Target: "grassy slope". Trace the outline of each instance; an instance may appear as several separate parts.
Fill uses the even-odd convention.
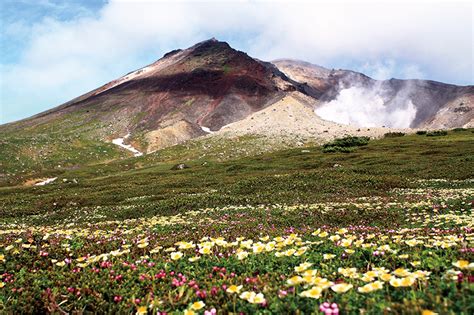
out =
[[[182,311],[203,300],[206,310],[216,307],[221,313],[272,314],[317,314],[322,301],[336,302],[343,314],[419,314],[426,309],[441,314],[472,314],[474,310],[472,272],[463,267],[463,277],[453,275],[462,259],[472,263],[474,253],[465,250],[473,247],[472,206],[474,139],[472,131],[460,132],[450,132],[447,137],[408,136],[374,141],[352,153],[323,153],[320,147],[287,150],[223,162],[210,159],[204,166],[204,157],[189,163],[191,168],[180,171],[169,170],[184,148],[179,146],[154,155],[64,171],[58,181],[45,187],[0,187],[0,313],[135,313],[144,308],[148,313]],[[313,284],[320,276],[331,281],[348,283],[355,286],[346,293],[335,293],[333,288],[323,289],[320,299],[301,296],[310,286],[288,282],[301,272],[294,268],[305,262],[310,262],[315,275],[303,281]],[[361,276],[382,266],[393,280],[402,277],[398,272],[410,274],[409,281],[415,272],[430,272],[429,279],[423,276],[400,288],[385,279],[381,289],[368,293],[358,292],[368,281]],[[261,292],[268,303],[252,304],[225,289],[231,284],[242,285],[242,291]],[[195,244],[206,244],[213,243],[212,253],[200,255]],[[191,281],[176,287],[174,277],[181,274]],[[176,249],[179,241],[194,242],[189,249]],[[347,275],[339,268],[356,268],[356,276]],[[200,151],[197,146],[186,151],[189,159]],[[269,203],[273,205],[233,207],[229,205]],[[178,251],[185,256],[175,259],[170,251]],[[241,261],[238,255],[243,249],[248,256]],[[330,201],[320,204],[304,205],[304,202]],[[192,263],[187,260],[195,255],[200,259]],[[186,211],[201,207],[213,207],[197,211]],[[254,143],[251,138],[238,145]],[[408,187],[413,189],[390,190],[398,187]],[[419,180],[423,179],[444,178],[449,180]],[[228,151],[237,149],[223,144]],[[244,241],[232,243],[241,236]],[[198,295],[204,289],[208,296]],[[276,203],[295,204],[287,207]],[[116,217],[120,221],[104,221]],[[334,203],[349,199],[353,202]]]
[[[129,156],[128,154],[113,144],[104,142],[97,133],[104,126],[101,122],[87,119],[82,111],[71,114],[67,114],[57,119],[37,125],[18,128],[13,125],[6,125],[1,127],[2,140],[0,140],[0,186],[20,184],[29,179],[36,178],[57,176],[67,170],[86,165],[99,163]]]
[[[205,157],[189,162],[191,168],[179,171],[169,170],[179,155],[183,158],[184,145],[141,158],[129,159],[64,171],[55,183],[42,187],[0,187],[0,215],[6,221],[22,218],[37,223],[49,223],[81,218],[77,212],[99,214],[93,219],[119,219],[178,213],[186,210],[227,205],[281,203],[290,204],[340,200],[364,196],[386,196],[390,189],[400,187],[417,187],[411,180],[427,178],[468,179],[474,177],[474,135],[471,130],[451,133],[445,137],[431,137],[415,135],[371,141],[368,146],[359,148],[353,153],[322,153],[320,147],[309,147],[303,149],[292,149],[220,162],[211,157],[206,162]],[[190,149],[197,158],[200,151]]]

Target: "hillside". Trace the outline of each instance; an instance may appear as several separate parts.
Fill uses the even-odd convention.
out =
[[[473,230],[472,212],[474,148],[473,130],[458,130],[446,133],[415,134],[372,140],[348,153],[327,153],[319,146],[290,149],[219,162],[210,158],[191,157],[185,169],[176,168],[174,161],[164,162],[155,154],[68,170],[58,176],[57,180],[43,186],[0,187],[0,304],[9,313],[137,313],[218,311],[225,313],[317,313],[322,306],[344,314],[393,312],[398,313],[470,313],[474,311],[470,298],[472,292]],[[255,147],[251,139],[240,138],[240,143],[218,143],[217,154],[240,147]],[[174,155],[179,162],[194,150],[192,144],[186,143],[163,150],[175,150]],[[202,146],[210,143],[198,137],[195,153],[203,152]]]

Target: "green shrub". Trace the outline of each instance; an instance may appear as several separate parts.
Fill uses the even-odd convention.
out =
[[[335,139],[331,142],[324,144],[323,147],[337,146],[342,147],[352,147],[363,146],[367,145],[370,139],[369,137],[361,137],[345,136],[347,137]]]
[[[448,134],[449,133],[445,130],[436,130],[434,131],[428,132],[427,131],[426,136],[432,136],[430,137],[439,136],[447,136]]]
[[[352,147],[347,147],[333,146],[329,146],[327,147],[323,147],[322,153],[332,153],[336,152],[349,153],[354,151],[354,148]]]
[[[402,132],[389,132],[384,134],[384,138],[403,137],[401,136],[403,136],[406,134]]]
[[[451,130],[455,132],[460,132],[468,130],[465,128],[455,128]]]
[[[345,136],[347,137],[335,139],[331,142],[327,143],[323,145],[323,152],[326,153],[339,152],[348,153],[353,152],[355,147],[363,146],[367,145],[370,139],[369,137],[361,137]]]
[[[420,130],[415,133],[418,135],[426,135],[427,133],[428,132],[424,130]]]

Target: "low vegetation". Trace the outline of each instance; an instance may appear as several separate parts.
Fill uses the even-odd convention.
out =
[[[364,146],[368,144],[370,139],[369,137],[346,136],[346,137],[336,139],[331,142],[327,143],[323,145],[323,152],[326,153],[340,152],[347,153],[353,152],[356,147]]]
[[[405,133],[401,132],[387,132],[389,133],[385,133],[384,136],[385,138],[396,137],[400,137],[405,136]]]
[[[426,136],[434,137],[439,136],[447,136],[448,134],[449,133],[445,130],[434,130],[436,131],[431,131],[426,133]]]
[[[328,309],[342,313],[473,314],[474,306],[470,298],[474,292],[474,244],[472,203],[474,194],[474,137],[470,129],[438,137],[422,137],[411,135],[373,140],[355,138],[333,141],[340,147],[358,148],[350,153],[324,153],[324,147],[310,146],[223,161],[199,155],[185,163],[189,168],[170,169],[183,161],[169,149],[170,160],[160,160],[160,153],[63,171],[54,182],[45,186],[8,186],[0,188],[0,312],[8,314],[29,313],[127,313],[150,314],[166,313],[205,314],[228,313],[262,314],[279,313],[328,313]]]

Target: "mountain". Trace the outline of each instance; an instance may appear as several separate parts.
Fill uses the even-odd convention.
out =
[[[221,139],[257,135],[271,138],[268,149],[276,148],[283,142],[288,146],[311,142],[322,142],[347,134],[363,135],[377,137],[394,128],[448,128],[474,126],[474,87],[451,85],[432,81],[395,79],[379,81],[357,72],[346,70],[332,70],[301,61],[285,59],[268,62],[261,61],[231,47],[226,43],[213,38],[199,43],[189,48],[173,50],[155,62],[115,80],[57,107],[24,120],[0,126],[2,137],[0,141],[0,182],[28,178],[39,172],[50,171],[52,175],[59,170],[106,162],[135,155],[139,157],[140,152],[151,153],[195,138],[216,143]]]
[[[350,93],[353,101],[348,107],[358,104],[357,94],[362,94],[380,98],[386,108],[398,109],[410,102],[413,106],[415,114],[412,120],[404,127],[417,128],[428,128],[437,129],[474,126],[474,86],[460,86],[425,80],[404,80],[394,79],[379,81],[357,72],[346,70],[331,70],[302,61],[286,59],[272,61],[277,67],[289,77],[301,83],[305,83],[318,91],[318,99],[323,103],[335,103],[342,91],[357,91],[361,93]]]
[[[130,133],[135,137],[140,132],[150,148],[155,149],[175,144],[185,140],[206,134],[205,130],[217,130],[225,125],[239,120],[257,111],[282,98],[286,92],[303,89],[299,84],[289,79],[272,64],[253,59],[244,53],[233,49],[226,43],[211,39],[184,50],[176,50],[168,53],[151,65],[141,68],[58,107],[12,125],[7,128],[33,128],[47,124],[51,124],[68,116],[80,114],[74,120],[86,126],[93,122],[101,124],[94,127],[96,135],[104,139],[110,139]]]

